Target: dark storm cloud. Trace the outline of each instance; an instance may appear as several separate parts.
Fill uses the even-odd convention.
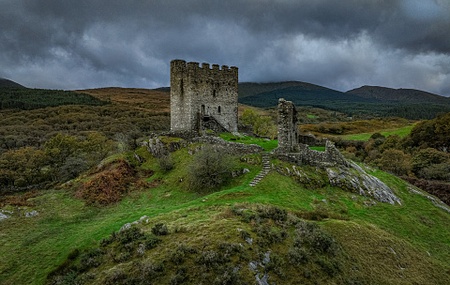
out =
[[[0,77],[7,77],[32,87],[60,88],[81,88],[107,86],[154,87],[169,85],[169,61],[174,58],[239,66],[241,81],[303,80],[343,90],[366,84],[375,84],[393,87],[410,87],[450,95],[450,38],[447,34],[450,29],[450,2],[446,0],[317,0],[313,1],[265,0],[239,0],[216,1],[211,0],[131,1],[72,1],[54,0],[16,1],[0,0]]]

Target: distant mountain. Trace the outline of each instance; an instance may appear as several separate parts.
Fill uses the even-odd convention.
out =
[[[375,100],[358,97],[335,90],[309,83],[292,81],[291,82],[269,83],[243,83],[239,85],[239,102],[259,107],[269,107],[277,105],[279,97],[287,100],[292,101],[297,105],[307,105],[316,106],[321,104],[321,101],[334,102],[371,102]],[[245,88],[241,91],[241,86]]]
[[[408,103],[426,103],[447,104],[450,102],[450,98],[419,90],[411,89],[394,89],[385,87],[375,86],[363,86],[346,92],[347,94],[351,94],[363,98],[370,99],[374,99],[384,101],[388,101]]]
[[[25,88],[24,86],[20,85],[20,84],[8,79],[2,78],[0,78],[0,88],[7,87],[24,88]]]
[[[445,97],[418,90],[408,89],[393,89],[382,87],[365,86],[346,92],[342,92],[317,85],[304,82],[292,81],[287,82],[269,83],[239,83],[239,102],[245,104],[263,108],[273,107],[277,105],[279,97],[292,101],[298,106],[309,106],[342,112],[350,116],[373,117],[375,116],[380,117],[396,116],[411,119],[430,119],[436,117],[438,114],[450,112],[450,98]]]
[[[259,83],[245,82],[239,84],[239,97],[246,97],[260,94],[277,90],[294,87],[298,87],[306,89],[313,89],[318,85],[315,85],[308,83],[297,81],[287,81],[283,82]]]

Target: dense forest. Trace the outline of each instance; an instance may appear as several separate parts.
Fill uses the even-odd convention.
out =
[[[38,89],[18,88],[14,88],[1,88],[0,103],[0,109],[15,109],[26,110],[65,105],[91,105],[95,106],[108,104],[108,102],[102,101],[92,96],[85,94],[72,91]]]

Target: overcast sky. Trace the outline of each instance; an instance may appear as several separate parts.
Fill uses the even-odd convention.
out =
[[[169,85],[169,62],[174,59],[239,66],[239,81],[266,82],[290,80],[306,81],[342,91],[346,91],[364,85],[378,85],[395,88],[413,88],[450,96],[450,0],[216,0],[0,0],[0,77],[11,79],[28,87],[66,89],[79,89],[111,86],[153,88]]]

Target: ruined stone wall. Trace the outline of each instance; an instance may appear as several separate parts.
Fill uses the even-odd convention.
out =
[[[171,131],[199,131],[201,127],[203,116],[212,116],[222,126],[231,132],[237,132],[238,111],[238,68],[225,66],[220,67],[214,63],[211,69],[209,64],[203,63],[201,67],[195,62],[191,62],[187,63],[182,60],[173,60],[171,63]]]
[[[296,147],[298,143],[297,118],[297,112],[293,103],[280,97],[278,107],[278,150],[285,152],[289,152],[293,151]]]
[[[311,165],[321,167],[327,167],[336,165],[340,165],[347,166],[348,162],[331,141],[326,141],[325,147],[325,151],[318,151],[309,149],[308,145],[298,144],[296,152],[287,153],[277,150],[276,154],[279,159],[283,160],[299,165]]]

